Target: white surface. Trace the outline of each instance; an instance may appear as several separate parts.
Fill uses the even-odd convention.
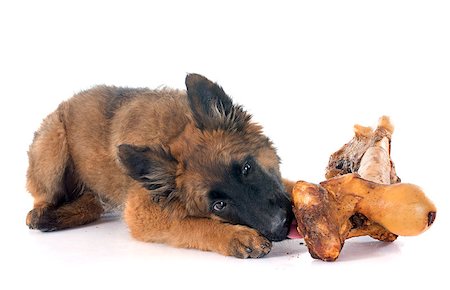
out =
[[[145,4],[132,1],[116,2],[75,1],[71,4],[61,1],[1,1],[0,6],[0,133],[1,222],[0,263],[1,268],[0,289],[31,287],[38,289],[80,289],[129,287],[133,289],[177,286],[190,289],[244,287],[305,289],[309,287],[364,289],[425,287],[440,289],[447,284],[448,274],[441,262],[448,261],[449,192],[448,187],[449,142],[450,50],[450,10],[446,1],[315,1],[308,3],[225,2],[221,5],[210,2],[164,1]],[[197,72],[219,82],[234,99],[246,107],[274,141],[283,160],[282,171],[288,178],[320,182],[329,155],[352,137],[352,124],[375,125],[380,114],[390,115],[396,126],[392,153],[401,179],[421,185],[438,207],[437,221],[429,231],[417,237],[401,238],[389,245],[364,238],[347,241],[339,261],[332,263],[314,261],[298,240],[276,243],[268,257],[256,260],[241,260],[193,250],[175,249],[162,245],[141,243],[132,239],[121,220],[110,220],[80,228],[47,234],[28,230],[24,219],[33,202],[25,190],[26,150],[40,121],[62,101],[78,91],[96,84],[157,87],[161,85],[182,88],[186,72]]]

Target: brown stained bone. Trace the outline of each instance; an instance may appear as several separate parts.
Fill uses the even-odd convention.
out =
[[[294,211],[298,224],[298,228],[304,239],[312,256],[326,261],[333,261],[338,257],[346,239],[350,237],[368,233],[380,240],[390,240],[396,237],[394,234],[407,236],[418,235],[430,227],[436,215],[436,207],[432,202],[418,186],[408,183],[382,184],[364,179],[354,172],[332,178],[317,184],[313,184],[302,181],[297,182],[292,192],[294,207]]]
[[[391,240],[393,234],[387,231],[379,222],[387,223],[379,216],[380,206],[379,201],[384,199],[385,194],[392,193],[396,195],[402,190],[394,185],[384,185],[363,179],[355,173],[351,173],[329,179],[318,184],[314,184],[303,181],[297,181],[292,192],[294,213],[296,217],[299,231],[303,236],[312,257],[328,261],[334,261],[338,257],[346,239],[356,236],[369,234],[381,240]],[[405,184],[407,191],[413,191],[414,185]],[[389,211],[396,211],[390,206]],[[401,204],[393,204],[396,206]]]
[[[294,205],[293,209],[297,220],[299,232],[303,235],[312,257],[328,261],[334,261],[338,257],[346,239],[353,237],[369,235],[376,240],[392,242],[398,237],[379,224],[370,220],[362,214],[354,211],[361,196],[354,194],[339,195],[339,188],[330,188],[325,181],[319,185],[298,181],[292,192]],[[331,155],[326,172],[326,179],[336,178],[351,173],[357,173],[363,178],[376,182],[387,184],[400,183],[400,179],[396,174],[394,165],[390,158],[390,146],[393,129],[388,117],[382,117],[375,131],[370,128],[358,125],[354,127],[355,136],[339,150]],[[365,153],[371,150],[387,150],[388,160],[383,162],[376,161],[384,166],[375,172],[371,172],[372,167],[370,165],[374,160],[369,159]]]
[[[390,146],[393,129],[388,117],[382,117],[375,132],[367,127],[355,126],[355,137],[338,151],[331,156],[327,174],[328,179],[318,184],[314,184],[303,181],[297,181],[292,191],[293,208],[298,226],[298,230],[304,238],[312,257],[328,261],[333,261],[338,258],[346,239],[357,236],[368,235],[378,240],[392,242],[400,235],[409,236],[420,234],[430,227],[436,216],[436,208],[432,201],[428,199],[420,187],[412,184],[400,182],[390,157]]]

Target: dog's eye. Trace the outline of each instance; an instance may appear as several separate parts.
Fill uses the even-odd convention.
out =
[[[219,202],[215,202],[213,206],[213,209],[216,211],[221,211],[226,207],[226,203],[222,201],[217,201]]]
[[[251,167],[252,166],[248,163],[245,163],[243,167],[242,168],[241,172],[243,176],[247,176],[249,174]]]

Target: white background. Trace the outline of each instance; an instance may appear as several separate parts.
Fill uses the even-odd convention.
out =
[[[180,287],[187,288],[281,288],[305,289],[309,287],[363,289],[426,287],[440,289],[448,284],[448,271],[441,261],[448,262],[449,197],[448,180],[449,150],[450,44],[450,11],[448,1],[241,1],[216,3],[212,1],[103,1],[15,1],[0,1],[0,122],[1,234],[0,243],[1,289],[26,289],[21,286],[42,289],[91,289],[95,287],[137,289]],[[80,90],[99,84],[155,88],[163,85],[182,89],[187,72],[200,73],[221,84],[232,97],[254,115],[254,120],[261,123],[278,148],[285,177],[321,182],[329,155],[352,138],[352,124],[375,125],[380,115],[390,115],[395,125],[392,154],[401,180],[420,185],[439,208],[436,222],[428,232],[416,237],[400,238],[392,245],[361,238],[348,241],[338,261],[331,264],[313,260],[299,240],[276,243],[268,257],[256,260],[242,260],[194,250],[175,249],[162,245],[141,243],[131,239],[122,221],[110,220],[76,229],[46,234],[28,230],[24,219],[33,202],[25,189],[26,151],[41,120],[61,102]]]

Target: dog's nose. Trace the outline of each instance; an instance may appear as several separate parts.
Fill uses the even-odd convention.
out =
[[[285,224],[287,219],[286,218],[285,216],[277,215],[279,216],[275,216],[271,221],[271,225],[270,226],[271,232],[275,233],[279,231],[281,226],[282,227]]]
[[[288,231],[286,226],[287,222],[287,218],[285,214],[283,215],[280,214],[273,217],[270,223],[269,229],[270,235],[272,238],[271,240],[277,241],[285,239]]]

